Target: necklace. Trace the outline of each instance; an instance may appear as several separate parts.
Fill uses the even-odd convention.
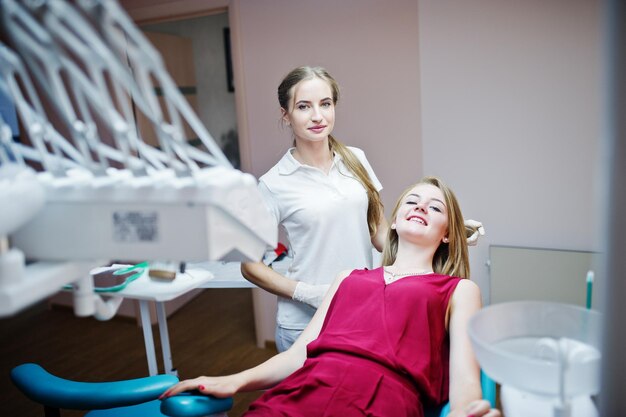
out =
[[[387,275],[388,273],[389,277],[385,276],[385,281],[388,283],[393,282],[398,279],[403,277],[420,275],[429,274],[433,272],[432,270],[423,270],[414,272],[402,273],[395,273],[387,268],[383,266],[383,270]]]

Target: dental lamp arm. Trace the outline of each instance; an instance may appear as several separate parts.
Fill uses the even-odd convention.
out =
[[[14,52],[7,48],[4,44],[0,43],[0,89],[10,97],[13,97],[15,106],[23,124],[26,128],[35,150],[39,153],[41,162],[45,169],[50,172],[57,175],[61,172],[54,161],[60,159],[60,153],[56,144],[51,144],[55,155],[51,155],[48,151],[44,140],[45,136],[44,132],[48,122],[43,111],[37,95],[29,77],[21,61]],[[18,76],[22,82],[27,97],[24,96],[17,80]]]
[[[144,64],[148,72],[152,72],[161,85],[166,100],[171,101],[177,110],[198,136],[202,143],[215,158],[216,164],[228,167],[232,166],[212,137],[178,89],[165,68],[158,53],[145,37],[134,25],[116,2],[98,0],[98,4],[107,17],[100,20],[105,25],[103,33],[115,33],[115,28],[121,28],[127,35],[127,50],[131,59],[135,62]]]

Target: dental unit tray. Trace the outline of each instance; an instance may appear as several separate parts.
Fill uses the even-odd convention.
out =
[[[268,215],[253,176],[233,169],[213,167],[204,169],[196,178],[160,177],[138,179],[118,171],[119,178],[109,177],[106,184],[99,184],[97,178],[68,178],[61,184],[41,173],[39,178],[46,192],[46,205],[33,219],[12,235],[13,245],[20,248],[28,258],[50,261],[104,259],[162,260],[199,262],[209,260],[240,261],[259,260],[267,246],[275,246],[276,227],[268,220]]]

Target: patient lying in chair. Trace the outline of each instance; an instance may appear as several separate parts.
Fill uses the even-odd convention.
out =
[[[268,389],[250,408],[245,416],[342,416],[422,417],[424,408],[450,401],[450,416],[500,416],[500,412],[481,399],[480,369],[473,354],[467,330],[468,319],[481,307],[480,290],[469,278],[469,263],[464,222],[457,200],[451,190],[437,178],[427,177],[405,190],[394,208],[382,262],[384,266],[373,270],[356,270],[339,274],[309,325],[290,349],[251,369],[233,375],[218,377],[200,377],[183,381],[168,389],[161,397],[166,398],[184,391],[195,390],[218,397],[227,397],[241,391]]]

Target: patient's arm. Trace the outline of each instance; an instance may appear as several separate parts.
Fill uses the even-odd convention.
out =
[[[209,394],[221,398],[231,396],[238,392],[265,389],[272,387],[300,368],[306,359],[306,345],[316,339],[319,334],[331,301],[340,283],[350,272],[346,271],[339,274],[330,288],[324,300],[307,326],[292,346],[286,351],[274,356],[256,367],[232,375],[217,377],[208,377],[204,376],[182,381],[167,390],[160,398],[165,398],[184,391],[197,390],[204,394]]]
[[[492,409],[488,401],[481,399],[482,395],[480,376],[480,368],[475,358],[468,332],[468,323],[471,316],[481,308],[481,297],[479,288],[474,282],[466,279],[460,281],[455,290],[451,300],[448,326],[450,337],[450,386],[449,393],[451,409],[449,417],[470,416],[486,416],[500,417],[500,411]]]

